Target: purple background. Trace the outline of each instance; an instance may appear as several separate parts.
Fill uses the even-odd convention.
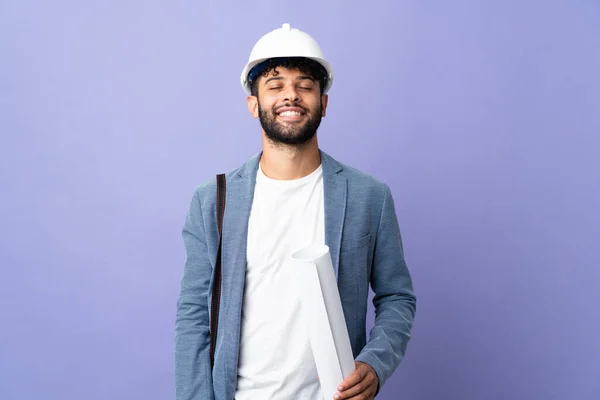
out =
[[[259,125],[248,113],[238,76],[256,39],[287,21],[317,37],[336,72],[328,113],[320,131],[320,146],[330,154],[387,182],[393,190],[419,304],[413,337],[405,360],[383,389],[380,399],[465,400],[537,399],[591,400],[600,398],[599,240],[600,236],[600,7],[598,1],[453,1],[326,2],[74,1],[3,0],[0,4],[0,400],[173,399],[173,343],[175,306],[184,259],[181,226],[195,185],[217,173],[234,168],[260,149]]]

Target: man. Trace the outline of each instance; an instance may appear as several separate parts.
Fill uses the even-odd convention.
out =
[[[282,28],[268,33],[255,44],[241,78],[251,116],[259,119],[262,127],[262,151],[237,169],[226,174],[226,202],[222,236],[222,280],[218,331],[212,371],[209,353],[209,307],[219,240],[216,216],[216,182],[213,178],[196,189],[183,229],[183,236],[187,254],[178,305],[176,327],[176,391],[178,400],[315,399],[372,399],[403,358],[409,339],[416,307],[411,278],[404,260],[400,233],[391,192],[387,185],[338,161],[319,149],[316,132],[326,111],[333,73],[317,42],[307,34],[284,23]],[[299,316],[299,302],[289,260],[291,253],[312,244],[326,244],[330,250],[356,366],[354,373],[343,381],[335,394],[322,394],[306,330]],[[367,343],[365,327],[369,286],[374,290],[375,323]]]

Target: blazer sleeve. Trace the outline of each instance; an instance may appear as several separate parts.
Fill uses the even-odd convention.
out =
[[[208,294],[212,268],[209,258],[202,213],[202,206],[197,190],[192,199],[185,221],[182,232],[186,255],[177,306],[175,330],[175,372],[176,400],[214,400],[209,351],[209,321]]]
[[[375,308],[375,322],[370,334],[368,342],[356,359],[373,367],[379,378],[379,390],[398,366],[404,356],[410,338],[413,321],[416,310],[416,297],[413,290],[412,280],[404,258],[402,241],[392,195],[388,186],[384,184],[384,194],[378,229],[376,235],[370,279],[372,289],[374,293],[373,303]]]

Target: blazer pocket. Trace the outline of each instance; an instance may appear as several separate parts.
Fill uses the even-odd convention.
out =
[[[370,232],[365,235],[361,236],[357,238],[351,238],[347,237],[342,240],[341,249],[341,253],[348,255],[356,256],[362,254],[367,251],[366,247],[369,245],[371,237]]]
[[[368,266],[368,257],[370,250],[369,246],[371,239],[371,233],[356,238],[347,238],[342,241],[341,254],[340,262],[344,264],[339,267],[342,268],[349,268],[354,269],[354,274],[362,273],[363,269],[366,271]]]
[[[356,239],[355,238],[349,239],[345,242],[346,247],[347,245],[348,250],[358,249],[370,243],[371,233],[370,235],[370,232],[365,235]]]

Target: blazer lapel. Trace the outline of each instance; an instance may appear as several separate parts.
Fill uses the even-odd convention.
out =
[[[226,194],[226,204],[223,227],[223,284],[223,296],[230,299],[238,297],[243,287],[245,275],[247,238],[249,218],[253,198],[256,179],[255,174],[259,161],[253,157],[248,163],[227,181]]]
[[[346,209],[347,193],[347,180],[339,173],[342,169],[341,165],[323,151],[320,151],[323,170],[324,198],[325,228],[325,243],[329,248],[336,279],[338,278],[340,248]]]
[[[254,193],[260,153],[249,160],[235,173],[228,179],[226,190],[226,204],[223,227],[223,244],[222,263],[223,271],[221,302],[222,309],[220,321],[225,325],[224,329],[219,328],[219,334],[227,334],[223,338],[224,350],[231,358],[227,357],[225,367],[226,380],[228,384],[226,388],[226,397],[230,398],[234,395],[230,392],[235,389],[240,337],[241,310],[243,301],[247,255],[247,239],[249,219]]]

